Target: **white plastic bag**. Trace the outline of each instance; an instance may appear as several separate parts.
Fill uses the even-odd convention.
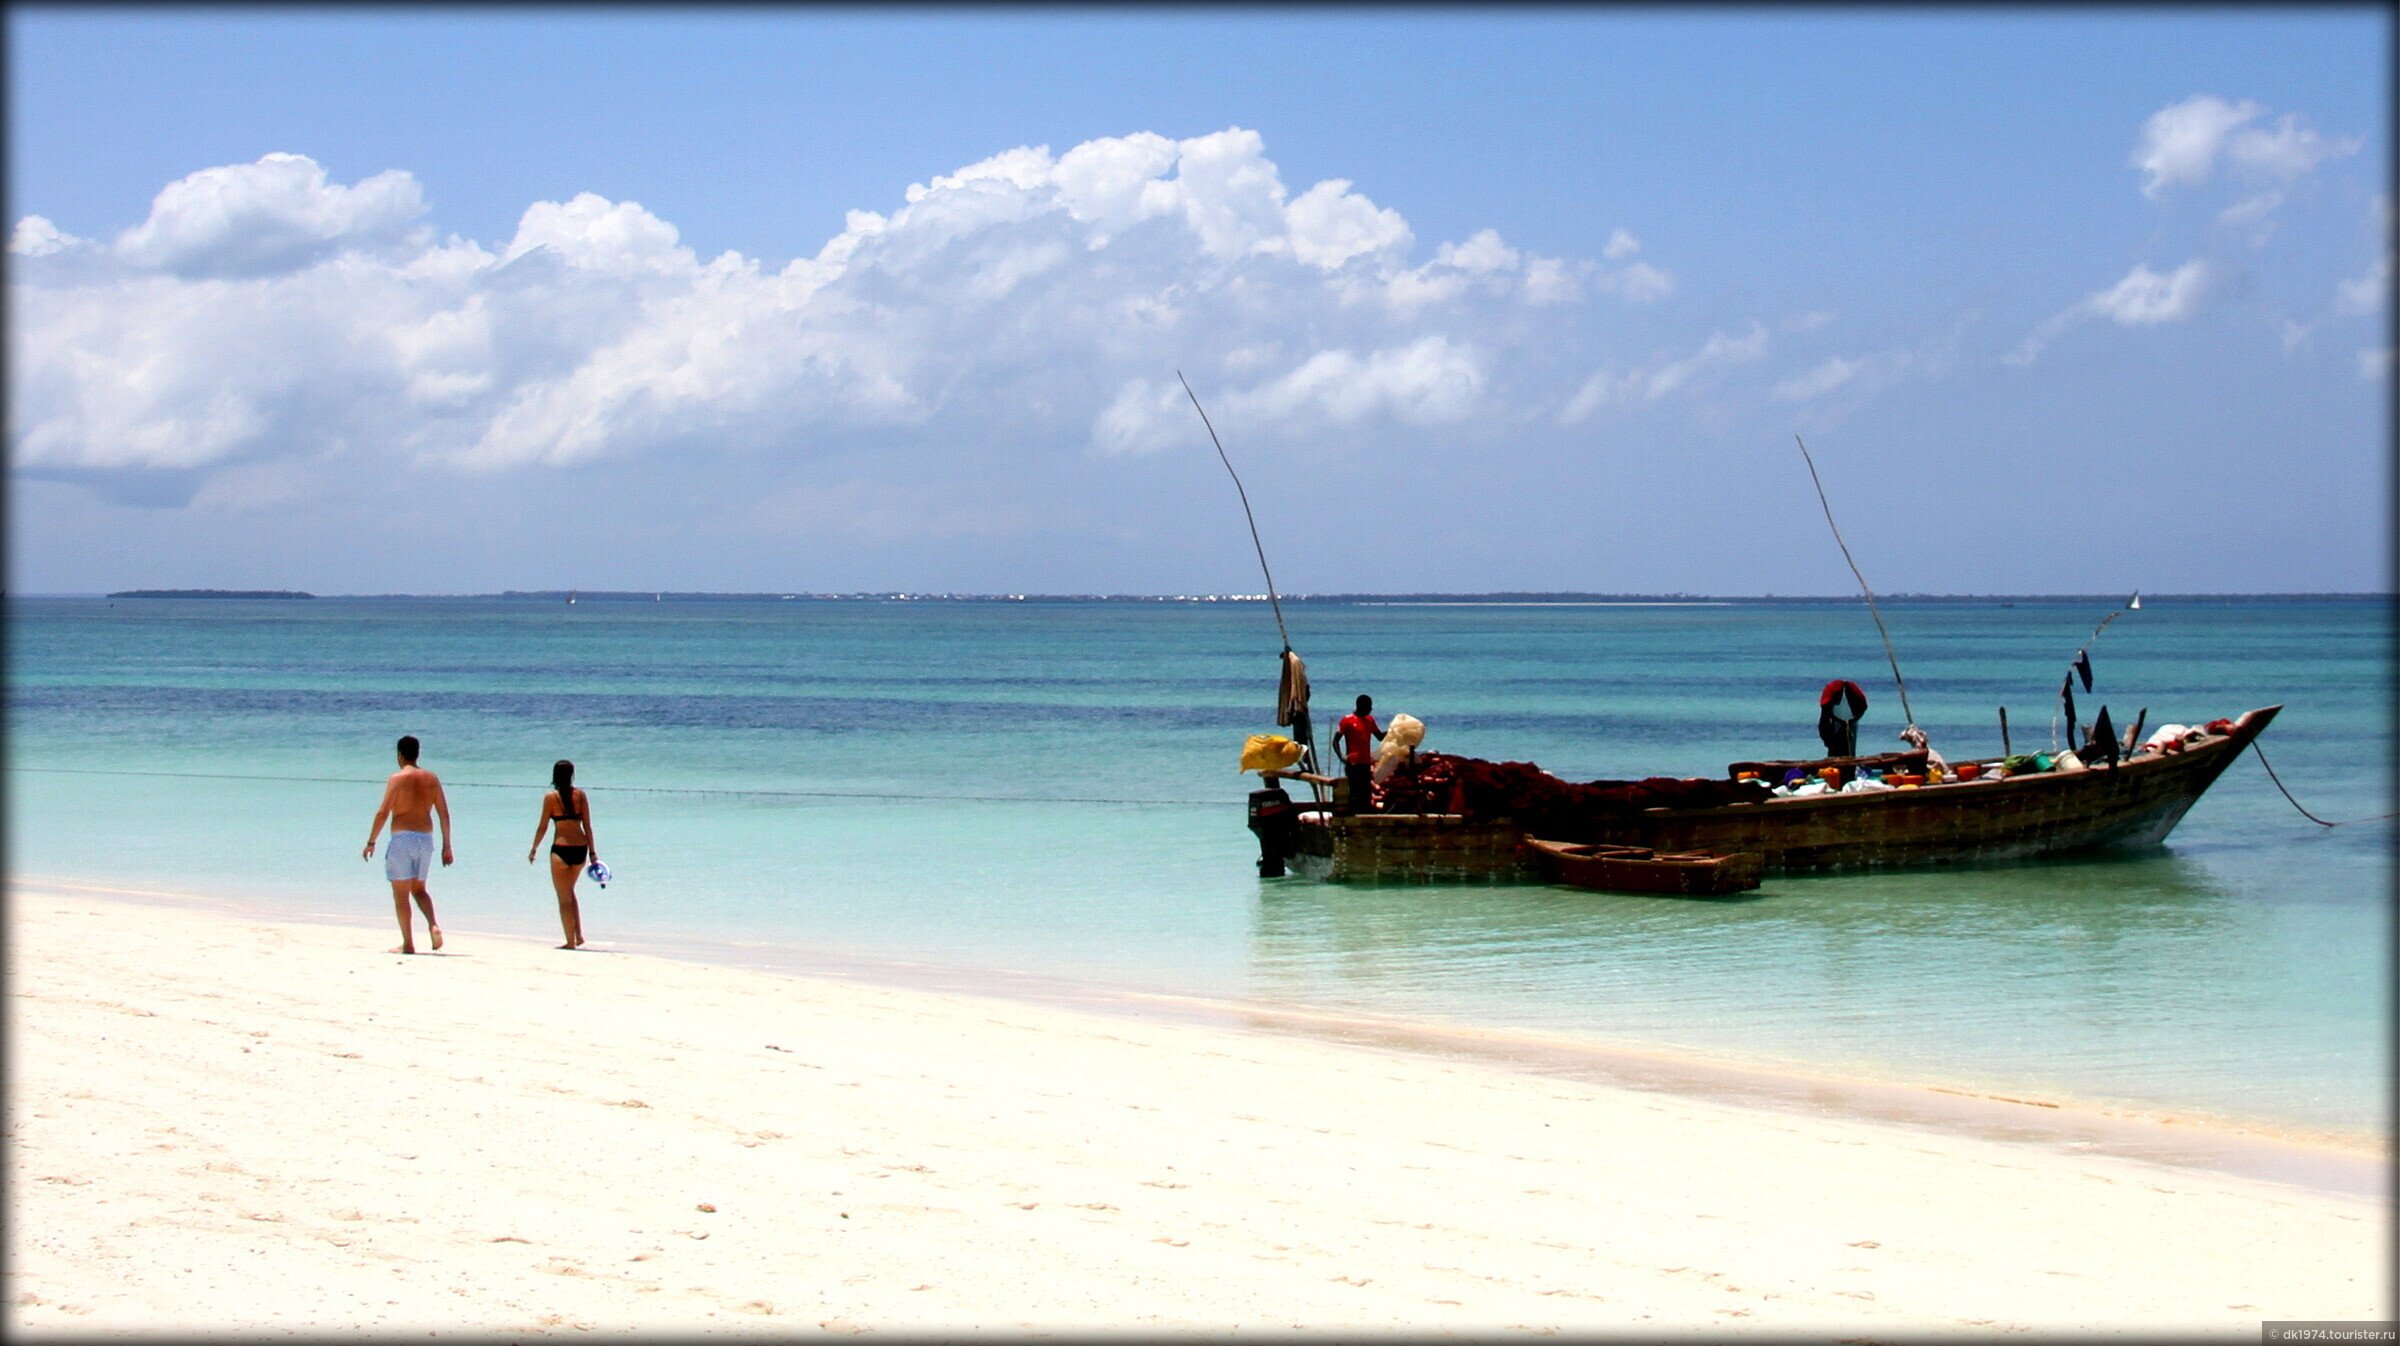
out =
[[[1421,722],[1412,716],[1403,713],[1395,715],[1386,731],[1373,767],[1373,780],[1379,783],[1386,781],[1398,766],[1423,739],[1425,730]]]

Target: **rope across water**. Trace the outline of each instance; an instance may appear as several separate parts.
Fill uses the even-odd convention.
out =
[[[2357,823],[2384,820],[2400,815],[2392,813],[2347,820],[2329,821],[2318,817],[2301,805],[2284,785],[2254,738],[2250,745],[2273,782],[2286,799],[2307,819],[2323,827],[2331,828]]]
[[[584,786],[591,794],[627,793],[927,802],[1040,803],[1204,808],[1221,809],[1228,805],[1223,801],[1060,796],[945,794],[848,790],[784,790],[739,788],[630,786]],[[10,765],[7,769],[19,772],[203,780],[227,780],[269,783],[321,783],[375,787],[384,781],[356,778],[41,767]],[[531,782],[493,782],[448,780],[445,787],[536,791],[546,786]]]
[[[884,791],[782,790],[747,788],[620,786],[587,787],[595,793],[605,793],[891,801],[1106,805],[1181,808],[1224,808],[1224,800],[1150,799],[1074,796],[944,794]],[[243,781],[261,783],[314,783],[372,787],[383,783],[372,779],[283,775],[150,771],[121,769],[36,767],[11,764],[7,769],[14,772],[170,779]],[[2326,820],[2309,811],[2290,793],[2255,740],[2250,745],[2278,790],[2309,821],[2328,828],[2400,817],[2400,812],[2343,820]],[[539,786],[528,782],[451,781],[445,785],[468,789],[533,790]]]

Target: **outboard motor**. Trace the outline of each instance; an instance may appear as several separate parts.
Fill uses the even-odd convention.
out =
[[[1251,792],[1248,798],[1247,825],[1259,839],[1261,850],[1258,866],[1260,877],[1282,877],[1285,873],[1285,859],[1297,849],[1298,812],[1289,795],[1279,786],[1271,786]]]

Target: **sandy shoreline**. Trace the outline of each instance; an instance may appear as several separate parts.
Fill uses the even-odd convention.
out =
[[[594,951],[633,952],[720,968],[1002,999],[1428,1053],[1606,1085],[1843,1118],[1902,1122],[1946,1132],[2043,1146],[2065,1152],[2108,1154],[2285,1183],[2341,1194],[2381,1197],[2392,1192],[2391,1152],[2382,1133],[2082,1098],[2019,1087],[2006,1091],[1961,1080],[1846,1071],[1782,1059],[1741,1059],[1508,1026],[1391,1017],[1349,1007],[1225,997],[999,967],[973,967],[809,946],[689,936],[594,942]],[[348,928],[382,927],[359,913],[296,913],[201,893],[125,887],[35,875],[15,878],[19,887],[49,893],[129,898],[252,918]]]
[[[2110,1329],[2255,1337],[2260,1320],[2388,1317],[2389,1204],[2384,1199],[1856,1117],[1814,1116],[1441,1054],[1195,1021],[1187,1006],[1154,1018],[547,947],[455,929],[443,957],[388,957],[389,932],[130,902],[93,893],[11,886],[8,1327],[20,1330],[595,1330],[1286,1329],[1870,1334]]]

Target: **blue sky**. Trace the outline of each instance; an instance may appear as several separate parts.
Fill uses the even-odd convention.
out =
[[[1289,588],[1843,593],[1849,589],[1790,436],[1807,434],[1858,559],[1880,591],[2351,590],[2389,585],[2389,19],[2382,10],[2064,10],[1265,10],[125,11],[10,10],[11,584],[22,593],[168,584],[437,591],[535,587],[1189,592],[1257,589],[1237,504],[1173,378],[1192,376],[1245,476]]]

